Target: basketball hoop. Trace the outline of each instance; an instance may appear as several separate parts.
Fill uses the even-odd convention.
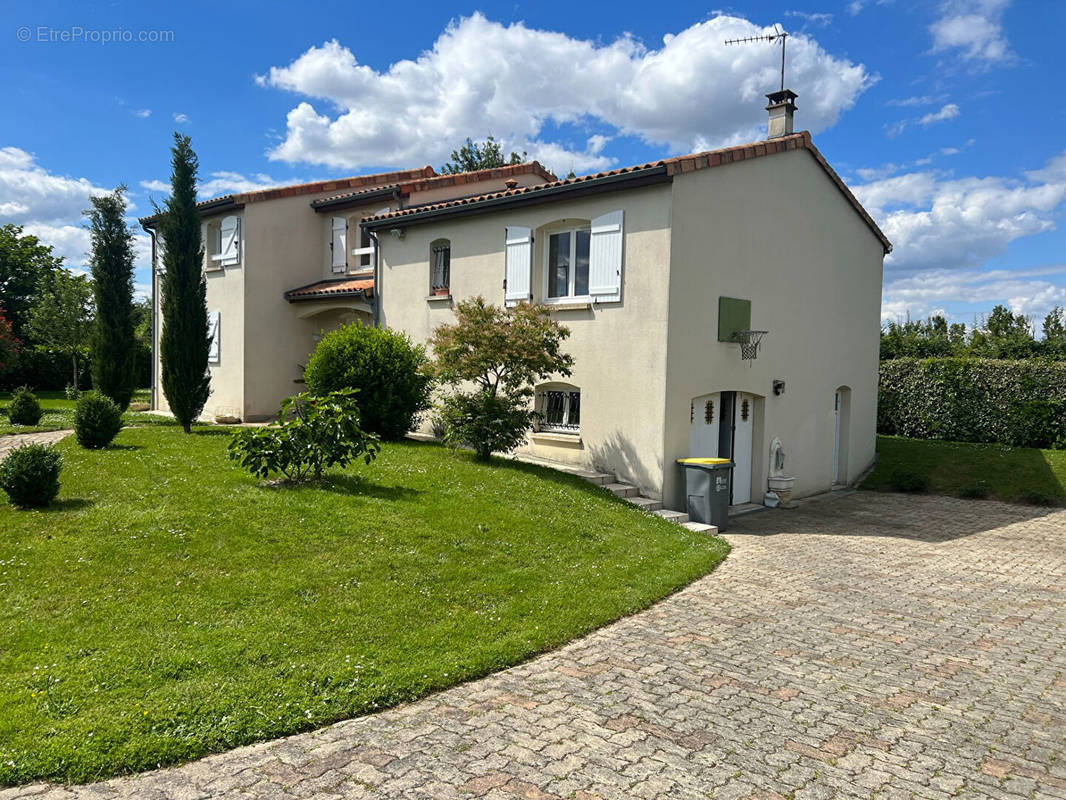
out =
[[[762,339],[768,332],[763,330],[739,330],[734,332],[733,338],[740,346],[742,360],[752,361],[757,358],[759,346]]]

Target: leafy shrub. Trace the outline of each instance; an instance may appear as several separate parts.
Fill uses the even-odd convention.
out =
[[[968,499],[987,499],[991,493],[990,485],[985,481],[981,480],[960,489],[958,493],[960,497]]]
[[[423,345],[413,345],[406,334],[392,330],[363,326],[356,323],[342,327],[325,335],[312,354],[305,370],[305,380],[310,393],[316,396],[351,388],[358,389],[363,428],[388,440],[399,440],[416,425],[418,415],[428,408],[432,380],[427,370],[428,362]]]
[[[451,447],[467,446],[474,449],[479,460],[488,460],[493,452],[509,452],[521,444],[534,419],[534,413],[529,409],[527,400],[502,394],[494,395],[485,391],[469,394],[457,394],[446,397],[441,404],[441,417],[444,427],[443,441]]]
[[[1048,448],[1066,443],[1066,363],[1034,360],[1009,361],[984,359],[938,358],[925,360],[899,359],[882,362],[880,368],[878,417],[878,432],[912,438],[991,443]]]
[[[108,397],[97,391],[91,391],[83,394],[75,405],[74,428],[77,440],[81,446],[90,449],[99,449],[109,445],[122,427],[122,413],[119,407]]]
[[[60,454],[54,447],[37,444],[30,444],[18,447],[11,451],[0,464],[0,486],[7,494],[14,505],[25,508],[46,506],[57,496],[59,489],[59,477],[62,461]]]
[[[891,484],[894,489],[901,492],[912,493],[923,493],[927,491],[929,487],[928,479],[922,474],[906,469],[898,469],[892,473],[890,480]]]
[[[33,426],[38,424],[42,415],[42,411],[39,401],[27,386],[21,386],[13,392],[11,401],[8,407],[8,415],[12,424],[18,425]]]
[[[228,447],[229,456],[258,477],[266,478],[273,473],[280,473],[293,482],[305,481],[310,476],[320,480],[324,469],[335,466],[346,467],[360,456],[368,466],[375,458],[380,448],[379,437],[360,428],[360,411],[355,400],[356,389],[329,392],[325,397],[302,393],[282,401],[278,426],[242,429],[234,435]]]
[[[1056,498],[1042,491],[1033,489],[1029,489],[1021,492],[1013,499],[1017,502],[1031,505],[1044,506],[1051,506],[1056,504]]]
[[[22,385],[30,385],[41,391],[62,391],[71,380],[72,374],[70,355],[39,345],[22,347],[11,369],[0,378],[0,389],[11,390]],[[88,389],[91,377],[87,368],[79,374],[78,385],[80,389]],[[88,347],[78,348],[78,365],[88,365]]]
[[[68,383],[65,388],[65,395],[68,400],[74,401],[78,400],[82,393],[82,391],[72,383]]]

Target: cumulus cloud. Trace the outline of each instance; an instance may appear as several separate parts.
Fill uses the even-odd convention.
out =
[[[189,118],[186,114],[177,112],[172,115],[175,123],[180,124],[185,124],[189,122]]]
[[[940,4],[940,15],[929,29],[933,37],[933,53],[950,52],[956,53],[965,61],[977,66],[987,67],[1012,62],[1015,57],[1003,32],[1002,17],[1011,0],[947,0]]]
[[[977,267],[1004,251],[1009,243],[1019,238],[1048,231],[1055,227],[1055,213],[1066,198],[1066,156],[1066,151],[1050,160],[1044,168],[1026,173],[1025,178],[983,177],[952,178],[930,171],[909,172],[854,186],[853,191],[896,246],[886,261],[886,270],[898,274],[938,268],[946,270]]]
[[[335,39],[311,48],[286,66],[274,67],[256,79],[260,85],[307,97],[289,112],[284,139],[269,153],[270,159],[327,165],[331,167],[398,166],[446,160],[455,143],[467,136],[495,135],[508,149],[526,150],[560,168],[599,169],[612,163],[587,140],[590,133],[634,136],[649,144],[683,152],[760,138],[765,122],[763,94],[778,84],[778,62],[770,46],[725,47],[724,39],[772,32],[741,18],[721,15],[664,38],[661,48],[651,49],[628,35],[604,44],[516,23],[505,26],[477,13],[449,24],[430,49],[416,58],[397,61],[381,72],[359,63],[354,53]],[[810,37],[797,34],[789,44],[789,84],[800,93],[802,126],[817,132],[833,125],[875,79],[864,66],[830,55]],[[570,126],[586,132],[584,147],[546,139],[545,126]]]
[[[1031,316],[1038,330],[1043,317],[1054,307],[1066,305],[1066,264],[1027,270],[934,270],[885,281],[881,320],[919,319],[938,313],[964,321],[970,321],[960,314],[945,314],[945,308],[961,301],[988,310],[996,304],[1006,304],[1013,312]]]
[[[271,188],[279,186],[306,182],[310,179],[293,179],[279,180],[265,174],[259,173],[249,176],[234,171],[217,171],[209,173],[208,179],[201,181],[197,188],[198,199],[203,200],[222,195],[247,192]],[[155,179],[141,181],[140,186],[148,191],[169,194],[170,184],[164,180]]]

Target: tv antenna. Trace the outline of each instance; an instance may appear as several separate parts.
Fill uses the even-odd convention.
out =
[[[763,41],[773,43],[780,41],[781,47],[781,81],[780,90],[784,92],[785,86],[785,67],[786,41],[789,34],[785,31],[777,24],[775,24],[775,33],[769,34],[725,40],[725,44],[728,45],[751,43]]]

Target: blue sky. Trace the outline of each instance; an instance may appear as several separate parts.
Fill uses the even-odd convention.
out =
[[[9,112],[0,118],[0,222],[16,222],[55,246],[73,268],[84,264],[88,240],[79,214],[90,194],[125,182],[138,215],[165,192],[171,131],[188,132],[200,157],[204,195],[429,163],[438,168],[458,142],[491,134],[558,171],[590,171],[764,137],[764,92],[776,89],[778,52],[769,45],[724,46],[722,39],[766,31],[777,22],[791,33],[787,84],[799,93],[797,127],[812,129],[817,144],[897,245],[886,265],[884,317],[942,312],[965,323],[1000,302],[1041,319],[1051,306],[1066,305],[1066,135],[1066,104],[1057,97],[1066,77],[1054,31],[1066,30],[1066,3],[1049,0],[835,0],[831,2],[753,2],[717,8],[683,2],[405,4],[191,2],[159,10],[146,3],[115,2],[97,7],[46,1],[6,5],[0,68]],[[146,242],[141,238],[138,284],[147,285]]]

